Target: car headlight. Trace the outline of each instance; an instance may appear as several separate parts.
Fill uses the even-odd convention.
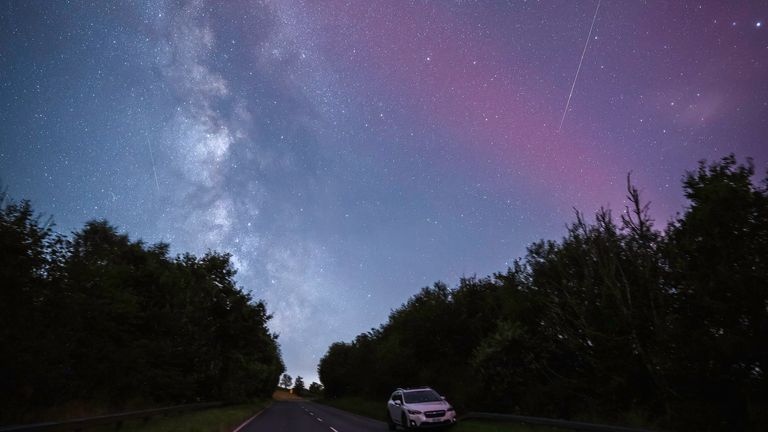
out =
[[[449,406],[446,411],[451,412],[456,410],[453,407]]]
[[[413,410],[409,409],[407,410],[409,414],[422,414],[422,412],[418,410]]]

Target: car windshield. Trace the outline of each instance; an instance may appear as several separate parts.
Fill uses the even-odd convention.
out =
[[[418,390],[420,391],[405,392],[403,393],[404,399],[406,403],[422,403],[440,401],[441,397],[433,390]]]

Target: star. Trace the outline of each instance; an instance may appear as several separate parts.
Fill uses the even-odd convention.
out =
[[[216,0],[197,0],[186,6],[160,1],[151,8],[130,2],[106,14],[97,3],[78,7],[78,21],[48,19],[68,13],[66,2],[11,2],[0,10],[0,20],[17,22],[2,37],[15,59],[0,88],[0,174],[17,199],[31,198],[37,210],[52,215],[63,233],[77,231],[86,220],[103,217],[149,243],[170,239],[172,255],[214,249],[236,255],[237,283],[268,303],[272,330],[280,333],[288,373],[311,376],[328,345],[372,326],[434,278],[453,283],[462,271],[489,275],[526,253],[527,242],[559,238],[574,206],[585,213],[622,200],[624,175],[634,169],[658,219],[665,220],[686,205],[677,182],[665,182],[696,166],[695,162],[736,152],[738,158],[752,156],[761,168],[768,162],[768,146],[761,145],[768,90],[763,82],[768,66],[763,59],[766,41],[732,42],[749,29],[764,31],[766,15],[756,10],[717,16],[725,11],[690,2],[707,31],[692,35],[668,30],[689,19],[686,8],[648,8],[640,2],[626,2],[621,8],[591,0],[564,9],[529,3],[530,14],[489,1],[456,7],[449,2],[405,2],[396,9],[380,1],[351,3],[345,8],[289,2],[215,8]],[[364,302],[371,313],[358,313]],[[534,15],[547,21],[535,26]]]

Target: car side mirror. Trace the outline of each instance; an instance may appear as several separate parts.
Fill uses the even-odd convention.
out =
[[[399,406],[401,406],[402,405],[401,401],[397,400],[395,400],[394,403],[394,405]]]
[[[441,396],[439,397],[443,400],[446,400],[446,397],[445,396]]]

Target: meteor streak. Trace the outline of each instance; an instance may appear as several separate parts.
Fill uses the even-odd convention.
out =
[[[154,160],[152,146],[148,136],[146,136],[146,140],[149,150],[154,177],[155,182],[158,194],[160,192],[159,189],[159,184],[156,171],[155,162]]]
[[[572,84],[564,111],[561,120],[558,130],[559,132],[561,130],[567,113],[574,90],[576,82],[578,78],[579,74],[589,43],[601,2],[601,0],[598,1],[588,34],[575,75]]]

